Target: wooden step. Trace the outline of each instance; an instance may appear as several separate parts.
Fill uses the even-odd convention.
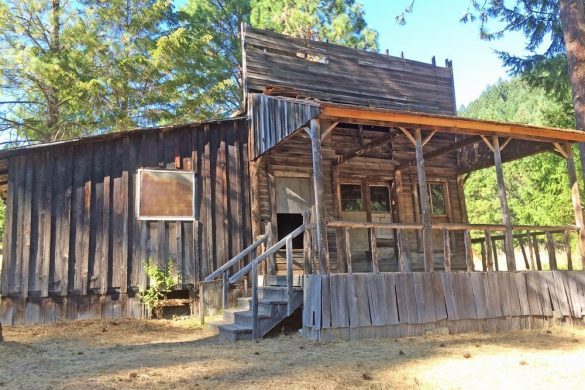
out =
[[[273,286],[261,286],[258,290],[260,296],[259,301],[258,326],[259,330],[259,336],[262,337],[286,318],[288,317],[288,302],[286,301],[287,293],[285,287]],[[216,330],[220,336],[226,339],[234,341],[249,339],[252,337],[253,317],[251,307],[251,297],[238,299],[239,308],[225,310],[223,320],[209,323],[210,328]],[[299,309],[303,302],[303,292],[301,288],[295,288],[293,295],[293,310]]]
[[[259,313],[266,314],[271,314],[274,306],[281,305],[286,305],[289,303],[284,300],[279,300],[259,299],[258,301]],[[237,308],[243,310],[251,310],[252,306],[252,297],[240,297],[237,301]]]
[[[260,283],[260,285],[269,286],[279,286],[286,287],[287,283],[287,275],[269,275],[265,276],[265,283]],[[293,275],[293,287],[301,287],[302,285],[303,275]]]
[[[258,299],[277,300],[287,300],[288,298],[286,287],[274,286],[262,286],[258,288]],[[293,291],[302,293],[302,289],[296,286]]]
[[[252,339],[252,327],[244,327],[230,322],[222,321],[213,321],[208,323],[209,328],[214,330],[218,332],[219,336],[223,338],[231,341],[248,340]]]

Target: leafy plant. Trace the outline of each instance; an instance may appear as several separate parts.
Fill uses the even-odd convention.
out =
[[[145,262],[145,271],[149,279],[149,287],[146,289],[140,292],[142,303],[147,307],[149,311],[155,318],[162,318],[162,305],[164,298],[164,294],[168,292],[177,285],[177,280],[172,276],[174,265],[173,259],[169,259],[165,267],[160,267],[153,263],[152,259],[147,259]]]

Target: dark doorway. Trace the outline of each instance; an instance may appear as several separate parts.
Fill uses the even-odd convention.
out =
[[[277,213],[277,219],[278,239],[279,241],[295,230],[297,228],[302,225],[303,221],[302,214],[292,213]],[[301,234],[293,239],[293,249],[303,249],[303,234]]]

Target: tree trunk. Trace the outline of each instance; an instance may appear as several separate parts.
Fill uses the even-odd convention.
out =
[[[44,141],[55,141],[65,136],[59,132],[59,120],[60,114],[58,92],[56,88],[50,83],[47,87],[47,109],[48,113],[47,120],[47,139]],[[60,14],[61,10],[60,5],[60,0],[52,0],[51,29],[50,52],[53,57],[57,57],[60,52],[60,31],[61,27],[60,20]]]
[[[583,0],[559,0],[560,12],[560,16],[568,65],[568,70],[573,92],[573,103],[575,114],[576,128],[585,131],[585,8]],[[585,179],[585,143],[580,143],[579,148],[581,159],[582,174]]]

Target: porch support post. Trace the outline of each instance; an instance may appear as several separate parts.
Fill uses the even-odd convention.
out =
[[[315,207],[315,215],[317,244],[320,268],[319,271],[320,274],[328,274],[329,266],[329,255],[327,237],[327,229],[325,217],[325,206],[323,198],[324,189],[323,188],[323,175],[322,166],[321,145],[320,128],[318,119],[312,119],[310,122],[310,135],[312,146],[313,180]]]
[[[573,154],[572,148],[570,144],[565,145],[567,166],[569,179],[569,183],[571,191],[572,201],[576,224],[579,229],[579,240],[578,240],[582,264],[585,264],[585,227],[581,202]]]
[[[434,268],[433,264],[432,251],[431,218],[426,175],[424,167],[423,146],[420,129],[415,129],[415,150],[420,199],[421,209],[421,219],[423,226],[422,235],[425,271],[428,272],[432,272]]]
[[[492,139],[492,143],[494,156],[494,160],[497,178],[498,190],[500,201],[502,217],[502,221],[506,228],[505,233],[505,251],[507,263],[507,267],[509,271],[516,271],[516,267],[513,244],[513,235],[509,211],[508,205],[501,158],[501,149],[498,136],[494,136]]]

